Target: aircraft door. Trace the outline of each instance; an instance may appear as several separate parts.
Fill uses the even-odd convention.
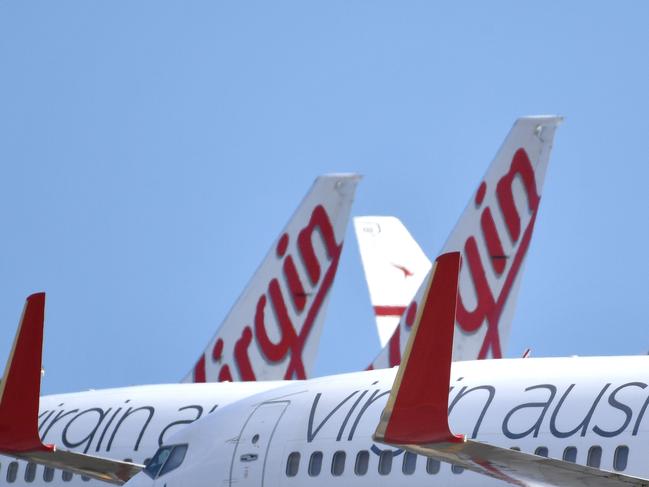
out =
[[[264,487],[264,477],[267,453],[277,424],[291,401],[274,401],[260,404],[248,418],[241,431],[235,448],[230,471],[230,486],[245,487]]]

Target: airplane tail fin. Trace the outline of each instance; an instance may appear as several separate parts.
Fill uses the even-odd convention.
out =
[[[354,226],[371,301],[376,319],[376,324],[381,346],[386,345],[398,324],[400,319],[432,265],[416,241],[398,218],[389,216],[365,216],[354,218]]]
[[[276,241],[193,368],[182,382],[243,381],[306,378],[313,365],[321,332],[328,295],[336,273],[352,202],[360,176],[353,174],[335,174],[318,177],[310,190]]]
[[[516,121],[440,253],[460,251],[462,256],[462,266],[459,285],[453,356],[454,360],[501,358],[508,339],[525,258],[531,239],[538,210],[544,181],[555,132],[562,118],[557,116],[534,116],[521,118]],[[418,301],[423,293],[420,288],[388,343],[369,368],[384,368],[399,364]]]

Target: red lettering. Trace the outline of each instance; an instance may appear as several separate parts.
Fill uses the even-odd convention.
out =
[[[287,308],[286,301],[277,278],[271,280],[265,293],[259,297],[254,314],[253,328],[246,326],[234,347],[233,356],[240,379],[246,381],[256,380],[256,375],[249,354],[250,345],[254,339],[262,356],[270,364],[281,362],[289,357],[288,365],[284,377],[304,379],[306,375],[302,355],[305,344],[334,279],[342,247],[336,243],[334,231],[324,206],[318,205],[313,210],[308,223],[298,234],[297,246],[301,261],[304,265],[313,293],[307,292],[301,279],[293,256],[287,254],[290,239],[288,234],[283,234],[277,242],[276,251],[278,258],[283,259],[282,270],[285,278],[286,288],[297,313],[307,312],[299,333],[295,328]],[[323,270],[317,256],[314,245],[314,236],[317,232],[330,262],[322,277]],[[280,338],[275,342],[269,337],[266,307],[267,301],[270,301],[270,308],[279,331]],[[217,362],[223,361],[224,341],[219,337],[212,348],[212,361]],[[205,357],[201,357],[194,371],[195,382],[206,381]],[[232,374],[229,365],[223,364],[219,370],[218,381],[232,381]]]
[[[283,267],[284,273],[292,300],[295,307],[298,312],[303,311],[306,303],[306,293],[300,279],[292,257],[290,255],[285,259]]]
[[[417,307],[417,303],[418,302],[414,301],[409,305],[408,309],[405,322],[407,327],[411,328],[414,323],[416,317]]]
[[[255,381],[256,377],[251,363],[249,358],[248,351],[249,346],[252,341],[252,329],[247,325],[242,332],[241,338],[236,343],[234,349],[234,357],[236,362],[240,377],[242,381]]]
[[[229,366],[227,364],[222,366],[219,372],[218,378],[218,382],[231,382],[233,381],[232,374],[231,374]]]
[[[504,253],[503,247],[497,231],[493,217],[489,207],[486,207],[481,216],[481,224],[482,230],[486,243],[492,266],[497,275],[501,275],[505,269],[506,265],[506,256]]]
[[[194,371],[194,382],[198,383],[202,383],[206,382],[206,374],[205,357],[203,354],[195,366]]]
[[[388,344],[389,348],[389,366],[392,367],[400,364],[401,357],[400,352],[400,327],[397,327],[394,333],[390,339]]]
[[[224,346],[224,341],[220,338],[218,338],[213,348],[212,353],[212,361],[217,362],[221,360]]]
[[[538,208],[540,198],[537,192],[534,170],[527,154],[523,148],[517,150],[513,158],[511,166],[507,174],[501,178],[497,185],[497,194],[499,205],[503,213],[510,237],[513,242],[517,242],[519,238],[521,229],[520,216],[516,209],[512,188],[514,179],[517,175],[521,177],[527,196],[529,211],[535,214]]]
[[[458,296],[457,321],[460,328],[469,333],[477,331],[487,320],[487,331],[478,358],[486,358],[490,350],[494,359],[502,356],[498,326],[501,314],[508,298],[530,242],[540,198],[537,192],[534,172],[530,160],[523,148],[515,152],[509,171],[497,183],[497,198],[513,243],[517,242],[520,236],[521,226],[521,218],[516,208],[513,193],[513,182],[515,177],[520,176],[527,195],[528,205],[532,215],[515,255],[499,296],[495,299],[489,285],[483,264],[478,251],[476,239],[470,236],[465,243],[464,258],[468,264],[477,299],[476,307],[469,312],[464,305],[461,294]],[[500,276],[506,268],[506,259],[490,208],[486,207],[481,214],[481,226],[494,271]],[[476,198],[476,203],[481,204],[484,197],[481,187]]]
[[[255,336],[259,346],[265,357],[272,362],[279,362],[285,357],[292,343],[295,341],[296,333],[287,311],[285,303],[277,279],[272,279],[269,286],[268,291],[280,333],[280,339],[276,344],[270,339],[267,332],[265,314],[266,296],[262,295],[259,299],[255,316]]]
[[[312,237],[316,230],[318,230],[323,242],[329,258],[333,259],[338,248],[335,239],[334,231],[325,209],[320,204],[314,209],[308,225],[304,229],[299,232],[298,241],[298,246],[312,285],[316,285],[320,279],[321,269],[313,245]]]
[[[478,330],[495,303],[493,296],[490,290],[475,238],[470,236],[465,243],[462,265],[466,262],[468,265],[477,300],[476,306],[472,311],[468,311],[465,306],[462,297],[462,292],[458,293],[458,299],[456,313],[456,318],[458,323],[463,330],[468,333],[472,333]]]

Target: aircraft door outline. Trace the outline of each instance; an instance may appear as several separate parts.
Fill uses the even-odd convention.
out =
[[[291,401],[269,401],[261,404],[252,412],[244,424],[237,440],[231,463],[229,479],[229,485],[240,487],[264,486],[267,456],[272,439],[278,424]],[[261,483],[258,482],[261,477]]]

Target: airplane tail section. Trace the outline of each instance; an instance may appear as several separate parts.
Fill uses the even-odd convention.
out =
[[[223,322],[194,367],[182,382],[244,381],[307,378],[313,365],[321,332],[328,295],[336,273],[352,202],[360,176],[352,174],[319,176],[307,195],[266,256],[251,280]]]
[[[562,118],[555,116],[520,117],[515,123],[444,246],[441,253],[460,251],[462,256],[462,266],[459,285],[453,356],[454,361],[502,357],[509,334],[526,254],[530,243],[539,206],[544,181],[555,132]],[[397,329],[370,368],[383,368],[398,365],[406,343],[419,298],[424,292],[420,289],[403,316]]]
[[[371,301],[376,319],[377,330],[382,348],[386,345],[399,323],[400,319],[431,267],[431,263],[418,244],[399,219],[391,216],[366,216],[354,218],[354,225]]]

